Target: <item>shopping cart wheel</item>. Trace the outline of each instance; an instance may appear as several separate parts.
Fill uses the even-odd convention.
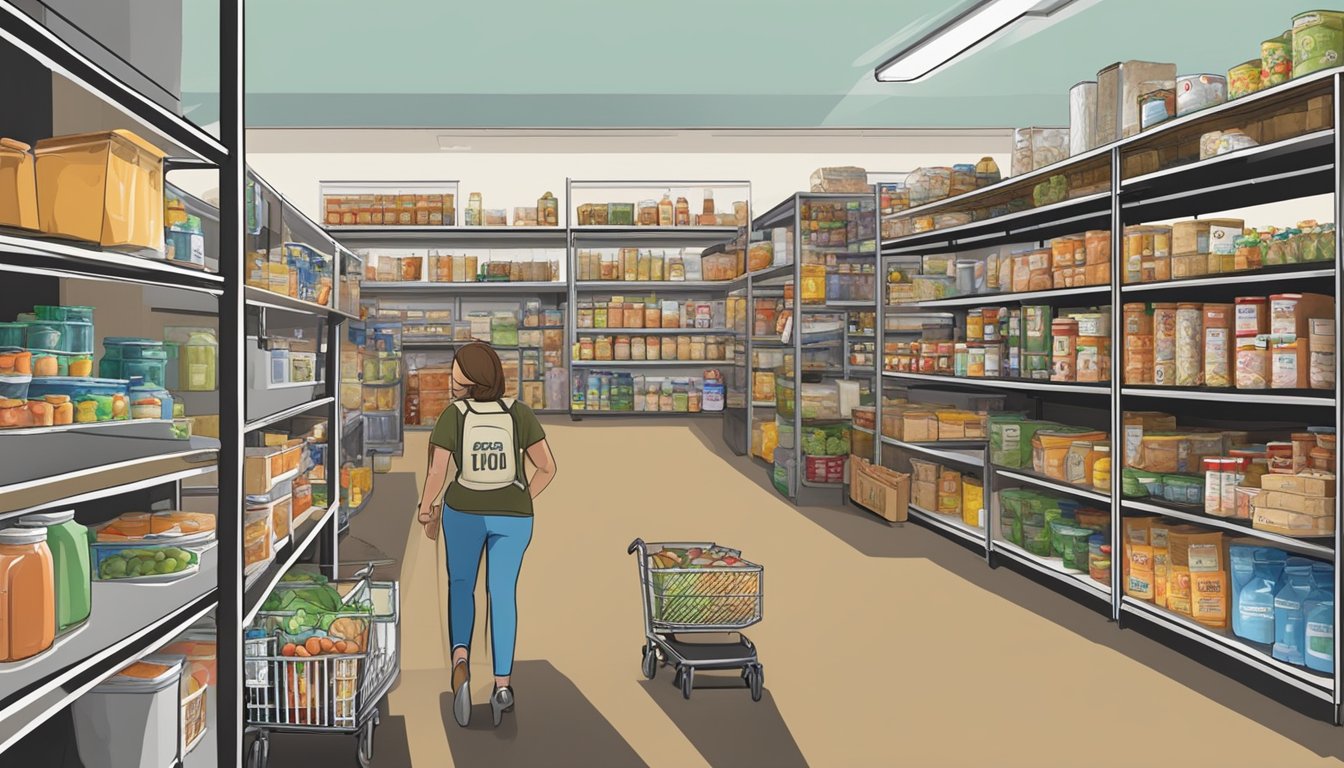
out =
[[[360,768],[370,768],[372,763],[374,744],[374,734],[376,726],[376,717],[370,717],[357,736],[358,743],[357,756],[357,762]]]
[[[753,701],[758,702],[762,698],[763,688],[763,667],[759,664],[755,664],[747,669],[746,673],[747,683],[750,689],[751,696]]]
[[[681,690],[685,699],[690,699],[694,678],[694,667],[684,667],[680,673],[681,677],[680,682]]]
[[[268,743],[268,736],[265,731],[261,731],[253,742],[249,751],[247,764],[248,768],[266,768],[268,761],[269,744]]]
[[[657,648],[651,642],[643,647],[642,652],[642,671],[645,677],[650,680],[655,679],[658,666],[658,659]]]

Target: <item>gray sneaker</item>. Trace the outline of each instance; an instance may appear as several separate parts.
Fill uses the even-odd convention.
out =
[[[465,727],[469,724],[471,712],[470,681],[469,666],[466,661],[459,661],[453,667],[452,682],[454,695],[453,706],[454,718],[459,726]]]

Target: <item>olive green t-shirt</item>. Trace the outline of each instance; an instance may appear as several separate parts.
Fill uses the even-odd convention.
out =
[[[478,491],[461,486],[454,480],[445,492],[444,505],[460,512],[517,516],[530,516],[534,513],[531,495],[527,489],[514,486],[488,491]],[[454,473],[462,466],[461,437],[463,414],[451,403],[438,418],[430,438],[430,444],[453,452]],[[512,406],[516,431],[517,446],[524,451],[545,438],[544,431],[533,410],[525,404],[515,401]],[[525,471],[526,461],[524,457],[523,464]]]

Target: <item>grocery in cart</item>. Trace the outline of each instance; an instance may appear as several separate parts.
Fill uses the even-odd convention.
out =
[[[295,571],[286,574],[262,607],[245,636],[244,693],[247,728],[257,734],[248,754],[248,768],[266,768],[270,733],[344,734],[357,736],[357,763],[365,768],[372,764],[374,730],[379,723],[378,706],[397,678],[399,669],[397,638],[399,595],[397,582],[380,582],[369,579],[370,565],[350,580],[327,580],[319,574]]]
[[[739,631],[760,622],[763,615],[763,567],[742,559],[741,552],[711,543],[647,543],[638,538],[627,548],[630,554],[637,553],[645,627],[645,642],[642,652],[642,671],[646,678],[653,680],[660,665],[669,665],[675,669],[675,682],[689,700],[697,669],[738,670],[754,701],[761,700],[764,676],[755,645]],[[735,633],[730,640],[705,640],[708,633]]]

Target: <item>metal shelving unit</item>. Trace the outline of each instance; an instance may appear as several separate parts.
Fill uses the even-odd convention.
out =
[[[14,79],[36,78],[11,91],[33,99],[9,104],[14,115],[25,114],[26,143],[53,135],[53,80],[108,107],[101,128],[128,128],[166,152],[165,176],[180,168],[218,172],[222,206],[206,216],[205,245],[210,272],[91,245],[10,230],[0,235],[0,280],[34,303],[62,304],[66,288],[106,290],[109,298],[131,287],[154,312],[217,319],[220,439],[197,436],[185,441],[173,438],[169,421],[151,420],[1,431],[0,516],[6,523],[25,513],[73,508],[79,515],[105,516],[104,507],[183,499],[187,485],[213,475],[218,489],[217,542],[202,553],[199,571],[171,583],[154,585],[109,581],[93,582],[93,612],[83,625],[62,635],[50,649],[22,662],[0,664],[0,753],[28,743],[24,738],[132,661],[155,650],[212,613],[222,618],[217,635],[218,713],[212,712],[219,765],[238,764],[242,745],[242,652],[240,623],[242,599],[242,486],[243,276],[242,234],[244,143],[242,112],[242,2],[223,0],[218,7],[220,121],[215,135],[164,107],[76,49],[62,34],[38,21],[21,3],[0,0],[0,45],[23,65],[7,73]],[[39,743],[33,764],[49,764],[59,759],[51,743]],[[3,307],[8,314],[27,311],[32,305]],[[55,748],[64,755],[67,742]]]
[[[1185,218],[1316,195],[1333,194],[1334,221],[1344,221],[1344,190],[1338,105],[1344,92],[1344,68],[1307,76],[1210,109],[1167,122],[1119,142],[963,195],[894,214],[897,218],[971,212],[971,223],[885,240],[884,259],[959,253],[1020,243],[1038,247],[1053,238],[1101,228],[1119,234],[1128,225]],[[1334,563],[1338,593],[1341,534],[1338,509],[1333,538],[1299,539],[1257,530],[1244,521],[1209,517],[1199,508],[1121,497],[1121,472],[1113,471],[1109,493],[1069,485],[1025,470],[991,466],[986,455],[985,493],[988,524],[984,544],[989,564],[1007,564],[1099,610],[1125,627],[1143,630],[1283,702],[1336,724],[1341,720],[1341,670],[1326,676],[1275,660],[1265,650],[1161,608],[1123,595],[1121,520],[1130,515],[1156,515],[1233,534]],[[1215,417],[1220,407],[1256,406],[1258,416],[1343,428],[1337,394],[1333,391],[1180,389],[1123,385],[1123,323],[1112,322],[1110,384],[1096,385],[983,378],[958,378],[884,370],[883,382],[955,392],[1000,391],[1017,398],[1033,398],[1038,407],[1106,412],[1110,435],[1122,434],[1124,410],[1182,409],[1184,420]],[[1332,261],[1273,267],[1257,271],[1139,284],[1123,284],[1123,237],[1112,235],[1110,286],[956,297],[893,307],[878,299],[880,340],[888,337],[886,318],[889,314],[1033,302],[1057,305],[1108,303],[1117,310],[1125,301],[1174,301],[1192,294],[1203,300],[1229,301],[1240,292],[1303,291],[1339,295],[1339,242]],[[1110,510],[1113,554],[1109,586],[1093,580],[1088,574],[1065,571],[1057,561],[1038,557],[998,536],[998,489],[1007,485],[1043,488]],[[1255,120],[1277,110],[1294,109],[1323,96],[1334,100],[1324,129],[1203,161],[1188,156],[1201,133]],[[1057,175],[1103,179],[1110,189],[989,219],[975,211],[1029,196],[1035,184]],[[963,542],[969,534],[945,519],[912,508],[912,516]],[[879,444],[916,452],[930,447],[883,438]],[[1169,167],[1153,172],[1152,159],[1162,159]],[[1338,334],[1341,313],[1336,301],[1334,322]],[[945,454],[949,446],[932,448]]]
[[[699,335],[729,337],[736,348],[739,338],[731,329],[706,329],[578,328],[579,297],[638,294],[670,296],[678,298],[709,297],[727,299],[730,293],[743,287],[743,278],[731,281],[691,280],[580,280],[579,259],[580,249],[678,249],[699,250],[695,256],[722,252],[740,242],[744,260],[747,246],[744,228],[733,226],[640,226],[579,224],[578,207],[589,202],[608,203],[614,200],[586,200],[590,196],[614,193],[617,197],[666,194],[673,198],[681,192],[704,189],[714,192],[720,212],[725,203],[746,202],[748,220],[751,208],[751,186],[748,181],[720,180],[632,180],[614,181],[567,179],[565,200],[568,207],[567,264],[569,279],[567,322],[570,351],[567,374],[571,391],[577,391],[580,370],[668,372],[674,378],[690,369],[721,369],[727,377],[736,360],[735,350],[720,360],[578,360],[576,351],[580,338],[598,335],[669,336]],[[568,411],[574,421],[591,416],[621,415],[635,417],[696,416],[700,413],[668,413],[648,411],[612,412],[574,408],[571,396]],[[725,417],[724,437],[734,453],[745,453],[750,440],[739,439],[736,428],[729,425],[741,409],[727,407],[726,391],[724,413],[710,412],[704,415]],[[621,199],[613,202],[628,202],[637,205],[638,201]],[[717,196],[726,192],[732,196],[726,199]]]

